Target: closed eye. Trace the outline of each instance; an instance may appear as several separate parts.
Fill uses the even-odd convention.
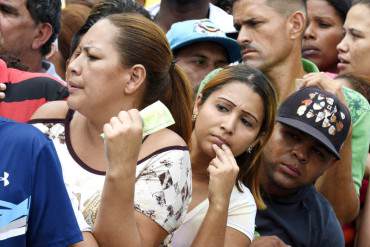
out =
[[[13,7],[5,5],[0,5],[0,12],[4,13],[5,14],[17,16],[18,14],[17,8],[16,10],[14,7]]]
[[[98,59],[99,58],[95,56],[90,54],[87,54],[88,59],[93,61]]]
[[[328,28],[332,26],[331,24],[325,22],[319,21],[318,23],[319,27],[324,29]]]
[[[297,135],[294,131],[290,130],[289,130],[285,131],[286,136],[289,138],[289,139],[299,141],[300,139],[299,135]]]
[[[253,27],[257,27],[261,24],[263,23],[260,21],[254,20],[256,19],[250,19],[252,20],[247,20],[245,23],[246,25],[253,28]]]

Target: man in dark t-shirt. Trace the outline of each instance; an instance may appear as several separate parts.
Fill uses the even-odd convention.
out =
[[[263,150],[261,174],[262,195],[267,208],[263,210],[258,210],[256,218],[256,230],[261,237],[254,240],[251,246],[263,246],[269,241],[283,242],[291,246],[340,247],[344,246],[343,234],[335,214],[328,201],[314,188],[313,184],[316,180],[320,176],[340,158],[340,150],[349,132],[351,125],[351,117],[346,107],[332,94],[315,87],[308,87],[298,91],[287,98],[279,108],[277,122],[271,137]]]

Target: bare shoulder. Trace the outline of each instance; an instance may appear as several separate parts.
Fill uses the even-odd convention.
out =
[[[37,109],[34,113],[31,118],[31,120],[38,119],[52,119],[57,118],[55,119],[63,118],[65,117],[68,111],[68,106],[66,102],[67,101],[52,101],[43,105]]]
[[[185,141],[178,134],[173,131],[169,129],[163,129],[159,131],[152,134],[144,141],[140,155],[141,157],[145,157],[150,154],[156,151],[164,148],[177,146],[186,147],[187,145]]]

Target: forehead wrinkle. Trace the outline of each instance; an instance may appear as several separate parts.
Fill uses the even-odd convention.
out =
[[[222,100],[225,101],[229,102],[231,104],[235,107],[239,109],[240,109],[240,111],[250,116],[257,122],[259,122],[258,119],[258,117],[253,114],[253,113],[248,110],[250,109],[243,109],[243,105],[238,104],[234,102],[226,96],[218,96],[217,98]],[[247,103],[245,104],[244,105],[248,105]]]

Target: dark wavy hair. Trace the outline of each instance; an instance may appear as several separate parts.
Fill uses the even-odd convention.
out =
[[[346,18],[347,13],[349,10],[351,6],[352,2],[351,0],[326,0],[336,11],[338,15],[341,19],[343,24]]]
[[[61,6],[61,0],[26,0],[26,6],[32,18],[36,24],[41,23],[49,23],[52,28],[52,34],[48,40],[41,48],[41,54],[44,55],[48,54],[51,50],[51,45],[56,39],[60,31]]]

